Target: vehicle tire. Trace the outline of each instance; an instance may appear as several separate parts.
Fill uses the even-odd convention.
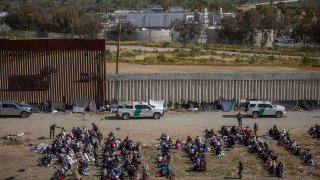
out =
[[[21,112],[21,115],[20,113],[21,118],[26,118],[30,115],[26,112]]]
[[[278,111],[277,113],[276,111],[276,116],[277,118],[281,118],[283,115],[284,114],[280,111]]]
[[[252,113],[252,115],[255,119],[258,118],[259,114],[259,113],[255,111],[255,112]]]
[[[154,113],[153,118],[156,119],[160,119],[161,118],[161,114],[159,113]]]
[[[122,117],[124,120],[128,120],[130,117],[131,116],[127,113],[124,113],[122,116]]]

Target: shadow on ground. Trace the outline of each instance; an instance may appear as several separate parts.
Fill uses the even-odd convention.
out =
[[[223,118],[232,118],[237,119],[237,114],[233,115],[222,115]],[[252,118],[252,116],[248,115],[242,115],[242,118]]]
[[[161,117],[160,119],[146,118],[139,118],[131,117],[131,118],[127,120],[123,120],[121,117],[113,116],[105,116],[107,117],[100,119],[103,120],[115,120],[130,121],[136,121],[136,120],[140,121],[144,121],[161,120]]]

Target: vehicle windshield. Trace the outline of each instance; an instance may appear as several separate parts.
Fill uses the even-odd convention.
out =
[[[151,106],[153,108],[155,108],[155,106],[150,104],[148,105]]]
[[[31,107],[27,104],[21,103],[17,103],[18,106],[21,107]]]

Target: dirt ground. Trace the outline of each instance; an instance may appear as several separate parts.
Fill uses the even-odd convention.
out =
[[[26,134],[19,139],[22,143],[21,145],[4,145],[8,140],[0,139],[0,179],[5,179],[12,176],[16,179],[50,179],[58,166],[55,162],[49,167],[46,168],[37,166],[39,158],[43,156],[32,151],[30,144],[45,143],[51,143],[49,139],[40,140],[38,138],[42,136],[49,137],[49,127],[53,122],[69,131],[74,127],[80,127],[84,126],[91,129],[91,122],[96,123],[106,137],[109,132],[114,132],[116,136],[122,139],[127,136],[135,141],[140,141],[143,143],[142,152],[142,159],[143,163],[147,163],[150,167],[151,179],[156,179],[155,174],[158,169],[155,165],[154,160],[157,153],[155,146],[161,133],[164,132],[171,136],[174,141],[178,138],[185,140],[189,134],[193,139],[198,135],[202,137],[205,129],[210,129],[219,130],[222,125],[232,126],[237,125],[236,112],[228,113],[220,111],[214,112],[179,112],[169,111],[160,120],[146,119],[139,119],[123,120],[115,117],[114,114],[71,114],[57,115],[41,113],[36,113],[25,119],[4,117],[0,119],[1,124],[0,129],[0,137],[10,134],[15,134],[18,130]],[[222,157],[218,157],[209,152],[207,155],[208,169],[206,173],[192,172],[187,171],[191,168],[191,162],[184,151],[174,151],[172,165],[176,174],[176,179],[233,179],[237,177],[237,164],[240,159],[244,165],[244,179],[271,179],[275,178],[262,168],[262,163],[255,154],[249,153],[247,147],[241,146],[230,149],[223,149],[227,154]],[[285,128],[299,144],[301,144],[303,149],[310,149],[315,159],[320,159],[320,140],[311,138],[306,132],[310,127],[316,123],[320,124],[320,114],[318,111],[306,112],[288,112],[286,118],[279,118],[267,117],[255,119],[245,116],[243,120],[243,125],[252,127],[255,122],[259,125],[259,134],[265,134],[269,128],[276,124],[280,130]],[[292,155],[288,152],[276,145],[275,141],[265,138],[278,155],[279,160],[284,163],[285,171],[285,179],[320,179],[320,167],[305,166],[301,159]],[[90,163],[90,176],[84,177],[84,179],[99,179],[99,170]],[[26,170],[23,172],[17,172],[22,169]]]

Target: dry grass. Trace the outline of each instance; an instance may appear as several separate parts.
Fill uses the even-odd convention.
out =
[[[318,59],[305,58],[301,59],[280,57],[272,56],[255,56],[232,54],[219,54],[208,52],[201,52],[197,50],[187,51],[180,50],[176,52],[159,52],[141,51],[124,49],[120,54],[120,58],[119,59],[120,63],[146,64],[163,65],[212,65],[235,66],[268,66],[277,67],[304,68],[308,68],[319,69],[320,65],[320,60]],[[116,62],[116,56],[114,55],[107,60],[110,62]]]
[[[9,140],[4,142],[3,141],[3,145],[11,146],[12,145],[22,145],[23,143],[23,141],[19,140]]]

